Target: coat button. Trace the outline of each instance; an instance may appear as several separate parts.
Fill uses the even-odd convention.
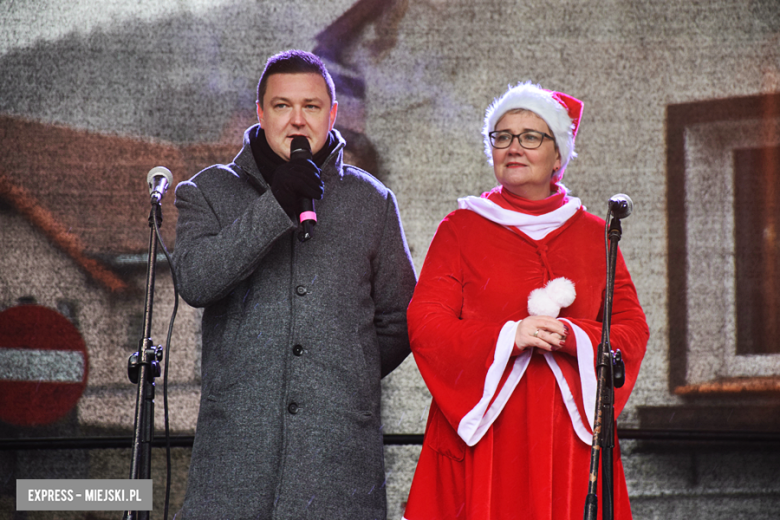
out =
[[[301,285],[300,285],[296,287],[296,294],[300,296],[303,296],[307,294],[307,290],[305,286]]]
[[[302,356],[302,355],[304,351],[303,347],[300,345],[295,345],[293,348],[293,354],[296,356]]]
[[[291,402],[288,406],[288,410],[290,414],[297,414],[299,410],[299,405],[295,402]]]

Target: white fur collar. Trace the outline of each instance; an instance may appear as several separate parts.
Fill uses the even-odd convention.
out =
[[[535,240],[540,240],[548,234],[561,226],[583,206],[579,198],[568,196],[565,204],[554,211],[541,215],[531,215],[503,208],[488,199],[474,196],[458,198],[458,209],[468,209],[491,221],[507,227],[515,227]]]

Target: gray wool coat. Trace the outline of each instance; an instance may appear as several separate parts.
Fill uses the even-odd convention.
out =
[[[393,193],[365,171],[342,163],[343,138],[334,130],[340,145],[323,164],[324,197],[316,205],[318,220],[311,240],[300,243],[293,223],[275,199],[257,168],[249,143],[249,129],[244,137],[244,146],[232,164],[211,166],[176,187],[176,205],[179,211],[174,264],[181,296],[191,305],[203,308],[202,394],[182,519],[384,519],[386,515],[382,434],[380,420],[380,380],[410,354],[405,313],[415,285],[415,276]]]

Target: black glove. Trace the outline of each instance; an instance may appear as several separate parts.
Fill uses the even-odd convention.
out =
[[[324,188],[320,175],[321,171],[312,160],[296,160],[287,162],[276,168],[273,178],[271,190],[277,201],[292,220],[296,221],[300,209],[299,199],[311,199],[318,200],[322,199]]]

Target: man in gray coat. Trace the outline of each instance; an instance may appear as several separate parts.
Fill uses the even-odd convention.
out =
[[[213,165],[176,187],[176,205],[179,211],[174,263],[182,298],[193,306],[203,307],[202,396],[184,506],[179,519],[382,519],[386,517],[382,434],[380,420],[380,380],[402,362],[409,352],[405,312],[416,280],[393,193],[370,174],[342,162],[343,138],[333,127],[338,109],[332,79],[316,55],[290,50],[269,59],[258,86],[258,124],[245,131],[243,148],[230,165]],[[315,199],[317,220],[311,239],[301,242],[296,232],[301,199]],[[312,160],[289,157],[292,137],[304,135],[312,147]]]

